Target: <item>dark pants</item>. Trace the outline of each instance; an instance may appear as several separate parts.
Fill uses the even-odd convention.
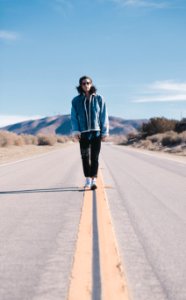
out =
[[[99,155],[101,147],[101,136],[92,135],[91,138],[87,138],[87,136],[82,134],[79,142],[80,144],[80,149],[83,167],[83,169],[85,177],[97,177],[99,163],[98,158],[99,160]]]

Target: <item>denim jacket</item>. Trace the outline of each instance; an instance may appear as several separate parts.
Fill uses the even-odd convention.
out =
[[[106,104],[102,96],[101,96],[97,94],[93,94],[90,96],[89,105],[89,112],[87,112],[86,99],[85,94],[81,94],[72,99],[71,116],[71,121],[72,133],[73,135],[79,133],[84,132],[95,131],[99,131],[101,132],[101,136],[105,136],[109,135],[109,126],[108,115],[106,107]]]

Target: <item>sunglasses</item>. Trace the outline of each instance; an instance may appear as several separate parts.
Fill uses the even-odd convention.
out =
[[[83,82],[82,84],[83,86],[88,85],[92,84],[91,83],[91,82],[86,81],[88,82]]]

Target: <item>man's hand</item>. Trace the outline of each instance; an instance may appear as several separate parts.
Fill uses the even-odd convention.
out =
[[[107,136],[102,136],[101,139],[102,142],[105,142],[107,140]]]
[[[80,140],[81,136],[81,134],[79,133],[75,135],[75,138],[78,140]]]

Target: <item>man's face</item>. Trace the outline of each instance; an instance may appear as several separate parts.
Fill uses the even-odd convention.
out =
[[[88,79],[84,79],[81,84],[81,86],[84,92],[89,92],[91,88],[92,84],[91,80],[87,78]]]

